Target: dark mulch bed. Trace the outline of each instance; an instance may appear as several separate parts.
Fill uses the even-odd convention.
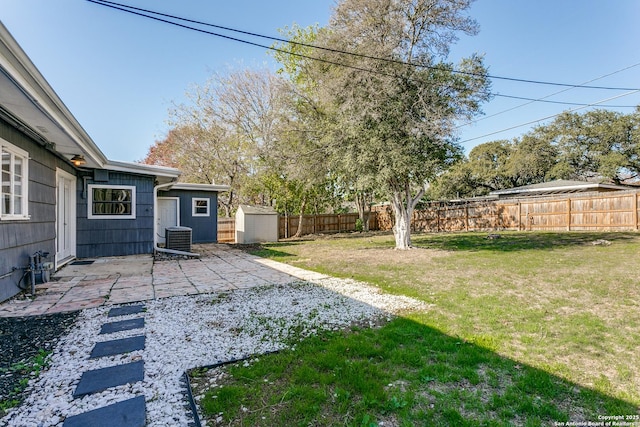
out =
[[[20,369],[20,364],[26,364],[43,351],[51,352],[58,340],[75,322],[78,312],[38,316],[7,318],[0,318],[0,418],[4,415],[3,407],[10,401],[15,401],[9,406],[16,406],[16,401],[20,402],[26,397],[22,385],[32,374],[29,369]]]

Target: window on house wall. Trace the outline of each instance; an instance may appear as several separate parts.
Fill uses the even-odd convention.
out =
[[[210,216],[209,201],[211,201],[207,198],[192,198],[192,216],[206,216],[206,217]]]
[[[29,158],[27,152],[12,145],[0,138],[1,167],[0,180],[1,201],[0,199],[0,219],[5,220],[21,220],[28,219],[28,162]]]
[[[88,185],[88,219],[136,219],[136,192],[135,186],[97,185]]]

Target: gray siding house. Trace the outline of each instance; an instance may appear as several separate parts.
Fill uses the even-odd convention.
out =
[[[0,302],[21,292],[18,285],[31,254],[40,251],[49,253],[48,259],[57,269],[74,259],[152,253],[162,238],[166,224],[192,227],[194,242],[216,242],[217,192],[229,190],[227,186],[178,183],[180,173],[177,169],[108,160],[56,94],[4,26],[0,22],[0,149],[1,159],[0,182]],[[160,216],[158,206],[169,206],[162,198],[176,198],[182,202],[175,216],[176,225]]]
[[[159,228],[160,233],[167,228],[175,226],[188,227],[192,229],[192,243],[209,243],[217,241],[217,191],[211,191],[211,186],[203,184],[178,183],[171,185],[168,191],[159,190],[158,194]],[[164,236],[159,234],[157,238],[159,243],[164,243]]]

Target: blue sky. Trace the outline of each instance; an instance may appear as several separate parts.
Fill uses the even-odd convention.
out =
[[[166,135],[168,112],[174,102],[181,103],[188,87],[204,82],[211,73],[229,68],[262,67],[272,61],[264,50],[133,16],[82,0],[0,0],[0,18],[71,111],[107,156],[113,160],[135,161],[143,159],[151,145]],[[470,12],[482,27],[478,36],[463,36],[450,55],[452,62],[477,51],[483,55],[492,75],[526,79],[579,84],[640,63],[640,0],[477,0]],[[326,25],[334,0],[233,0],[121,0],[130,5],[277,37],[277,29],[295,23],[305,26],[315,23]],[[526,102],[497,97],[483,107],[485,118],[474,124],[460,127],[460,140],[467,150],[482,142],[516,137],[531,129],[529,125],[492,135],[488,134],[531,121],[542,124],[539,120],[573,107],[553,104],[536,103],[505,112]],[[492,92],[537,99],[565,88],[494,80]],[[621,91],[573,89],[554,96],[549,100],[589,104],[625,93]],[[640,65],[590,83],[599,86],[640,88],[640,69]],[[640,92],[605,103],[623,106],[640,104]],[[632,112],[633,108],[615,108],[622,112]]]

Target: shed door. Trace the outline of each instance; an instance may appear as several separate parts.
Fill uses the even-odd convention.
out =
[[[165,244],[165,230],[167,227],[178,226],[180,225],[179,214],[179,198],[167,197],[158,197],[158,212],[157,221],[158,225],[157,229],[158,237],[158,243]]]
[[[75,193],[76,177],[58,168],[57,173],[56,221],[56,255],[55,257],[56,267],[58,267],[71,259],[75,257],[75,234],[76,206]]]

